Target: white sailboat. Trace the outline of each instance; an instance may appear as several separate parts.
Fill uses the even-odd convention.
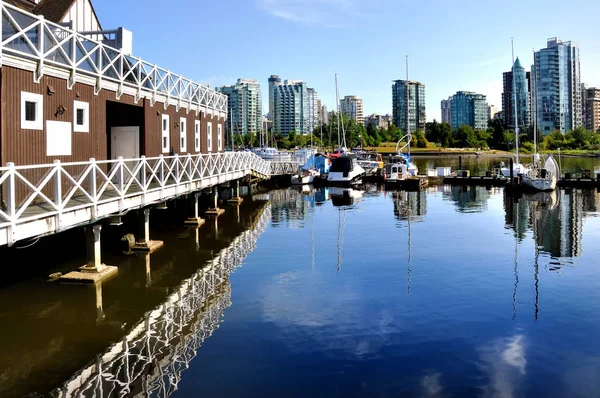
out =
[[[518,113],[516,83],[515,75],[515,71],[517,68],[515,64],[514,51],[514,45],[511,37],[512,59],[513,63],[512,68],[513,95],[514,99],[513,103],[514,108],[515,120],[515,133],[516,155],[516,160],[513,164],[513,176],[523,175],[529,172],[529,168],[523,164],[520,163],[519,152],[519,136]],[[508,177],[511,175],[510,166],[502,164],[500,170],[504,177]],[[520,64],[517,58],[517,63],[520,68]]]
[[[406,109],[407,133],[397,142],[396,149],[396,156],[394,156],[392,163],[387,166],[386,171],[386,184],[389,185],[398,183],[411,177],[416,177],[418,174],[418,167],[411,161],[410,150],[410,144],[412,140],[412,136],[410,130],[410,107],[408,99],[409,99],[408,70],[408,55],[406,58],[406,79],[407,83],[406,88]],[[406,138],[406,142],[401,148],[400,145]],[[405,148],[407,149],[407,153],[402,153]]]
[[[533,118],[534,142],[534,161],[532,169],[522,176],[522,184],[524,188],[537,191],[551,191],[555,190],[560,169],[558,164],[552,156],[548,156],[543,165],[541,157],[537,152],[537,98],[534,94],[532,97],[534,113]],[[532,79],[535,84],[535,74]],[[534,86],[533,92],[536,93],[535,86]]]
[[[292,185],[300,185],[313,184],[315,180],[320,177],[320,171],[315,167],[314,160],[314,156],[316,152],[313,147],[313,137],[311,131],[311,137],[310,150],[305,152],[302,156],[305,161],[308,157],[307,163],[299,167],[298,174],[292,176],[291,181]],[[310,154],[310,156],[306,155]]]
[[[346,143],[343,122],[342,124],[342,128],[343,146],[340,140],[338,127],[338,140],[340,155],[332,159],[332,164],[327,179],[329,185],[336,186],[349,186],[362,183],[362,178],[365,174],[365,170],[359,165],[357,155],[346,150]],[[340,122],[339,91],[338,93],[337,73],[336,76],[336,99],[338,106],[338,126]]]

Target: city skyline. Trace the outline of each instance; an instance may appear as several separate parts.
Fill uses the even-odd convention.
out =
[[[440,3],[403,5],[390,0],[376,0],[367,10],[356,0],[326,0],[321,2],[292,0],[261,0],[232,4],[225,2],[173,4],[177,19],[166,19],[154,11],[159,2],[151,0],[142,8],[132,3],[107,0],[94,5],[105,27],[123,26],[133,32],[133,54],[213,87],[233,84],[240,77],[256,78],[262,86],[263,104],[268,104],[267,78],[272,74],[308,81],[328,108],[335,109],[335,72],[339,75],[340,96],[359,95],[363,100],[365,114],[391,112],[391,85],[394,80],[406,78],[405,55],[409,56],[409,79],[420,81],[428,87],[427,104],[427,120],[441,120],[439,101],[460,90],[484,93],[490,104],[501,105],[502,74],[512,67],[510,38],[515,37],[515,53],[528,71],[533,61],[532,51],[544,48],[547,39],[554,36],[579,43],[581,51],[581,78],[589,87],[600,86],[600,39],[591,24],[580,24],[580,15],[594,15],[600,12],[600,5],[594,2],[576,1],[574,5],[566,9],[558,1],[550,0],[542,10],[534,4],[510,1],[499,4],[471,4],[463,0],[449,7]],[[373,56],[353,57],[350,63],[335,43],[338,37],[352,33],[354,46]],[[211,15],[202,19],[202,35],[212,31],[219,44],[205,44],[197,29],[197,15]],[[177,40],[163,34],[163,30],[179,32],[181,37],[194,40]],[[396,19],[407,12],[413,14],[404,24],[396,24]],[[560,19],[561,25],[548,25],[547,20]],[[502,24],[490,24],[492,14],[494,20],[503,20]],[[462,24],[468,25],[470,29],[455,29]],[[231,20],[236,20],[236,26],[230,30]],[[476,30],[484,30],[485,34],[472,34]],[[422,30],[424,22],[432,29]],[[361,35],[354,35],[356,28],[360,28]],[[513,15],[517,7],[520,14]]]

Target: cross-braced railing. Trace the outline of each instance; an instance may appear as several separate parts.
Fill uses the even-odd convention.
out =
[[[108,89],[116,92],[118,98],[123,93],[132,95],[135,99],[148,98],[152,103],[159,102],[200,112],[201,111],[224,117],[227,112],[227,97],[206,86],[195,82],[136,57],[129,55],[102,42],[37,16],[5,2],[0,2],[1,15],[0,26],[2,33],[0,64],[33,70],[36,82],[45,74],[67,79],[69,89],[77,82],[93,85],[97,93],[100,89]]]
[[[226,248],[221,251],[209,264],[181,283],[162,305],[147,313],[144,317],[120,342],[113,345],[92,364],[82,369],[60,388],[52,392],[52,396],[61,398],[74,397],[101,397],[126,396],[167,397],[177,390],[183,371],[189,367],[190,362],[195,356],[202,343],[217,329],[222,321],[224,310],[231,305],[231,292],[228,277],[236,269],[241,266],[244,259],[255,249],[257,240],[264,231],[271,218],[270,204],[266,204],[253,228],[242,233]]]
[[[225,153],[165,156],[149,158],[123,159],[66,163],[56,162],[44,165],[18,166],[9,163],[6,167],[0,167],[0,190],[2,202],[0,209],[0,245],[11,245],[19,240],[52,233],[95,221],[101,218],[121,213],[230,181],[252,174],[261,178],[270,178],[272,164],[249,152],[225,152]]]

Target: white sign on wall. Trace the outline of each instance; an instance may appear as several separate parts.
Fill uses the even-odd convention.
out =
[[[70,156],[72,153],[72,124],[69,122],[48,121],[46,123],[47,156]]]

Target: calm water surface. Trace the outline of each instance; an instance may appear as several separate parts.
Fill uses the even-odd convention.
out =
[[[35,277],[0,288],[0,359],[0,396],[142,396],[305,397],[309,396],[442,397],[598,397],[600,390],[600,274],[598,267],[600,230],[600,196],[594,191],[574,191],[525,196],[516,202],[501,189],[436,187],[417,193],[391,193],[370,185],[361,191],[286,189],[246,199],[238,213],[231,207],[218,221],[190,231],[171,225],[153,232],[166,246],[150,256],[134,257],[111,253],[104,260],[119,266],[119,275],[98,288],[52,284]],[[56,269],[73,269],[74,262]]]

